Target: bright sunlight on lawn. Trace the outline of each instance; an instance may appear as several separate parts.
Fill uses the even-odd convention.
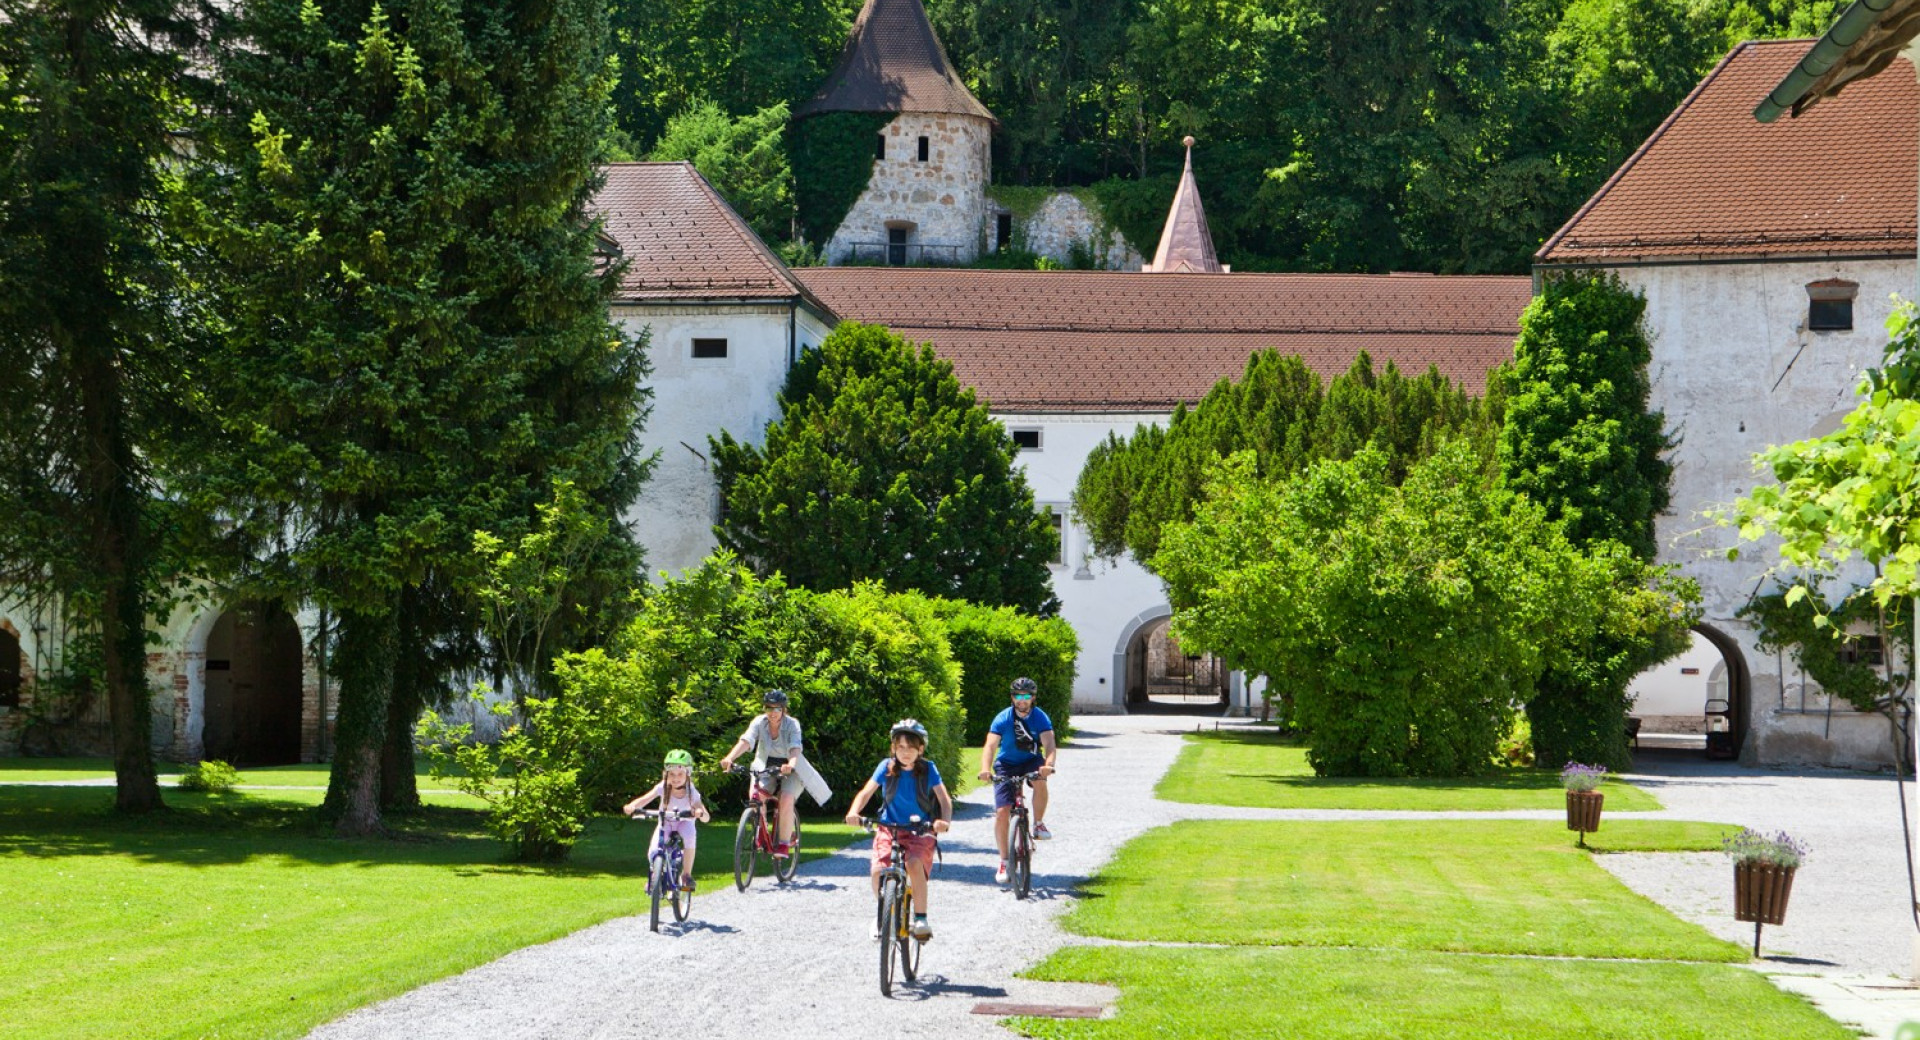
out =
[[[1131,843],[1088,884],[1086,896],[1065,918],[1069,930],[1105,938],[1256,945],[1336,946],[1586,957],[1630,957],[1663,960],[1744,961],[1747,954],[1629,890],[1578,848],[1562,824],[1537,821],[1446,820],[1338,822],[1187,821],[1150,832]],[[1661,821],[1609,821],[1587,840],[1598,850],[1716,850],[1730,826]]]
[[[0,964],[0,1033],[36,1037],[296,1037],[339,1014],[596,923],[644,911],[644,847],[651,825],[598,819],[568,864],[552,868],[508,864],[465,795],[427,795],[428,811],[388,819],[401,835],[385,841],[336,840],[308,809],[322,797],[318,791],[214,796],[167,792],[173,812],[131,820],[111,814],[112,788],[0,787],[0,885],[13,909],[0,924],[0,946],[23,954]],[[716,825],[702,828],[697,867],[703,893],[731,883],[732,806],[721,806]],[[856,833],[841,824],[807,821],[809,859],[845,844]]]
[[[1730,1037],[1764,1037],[1768,1040],[1849,1040],[1855,1035],[1751,972],[1726,965],[1544,960],[1393,951],[1256,948],[1216,949],[1073,947],[1057,953],[1030,974],[1035,978],[1117,984],[1124,991],[1116,1017],[1103,1021],[1011,1020],[1027,1036],[1084,1040],[1147,1038],[1258,1037],[1269,1040],[1720,1040]]]
[[[1190,734],[1178,760],[1156,789],[1157,796],[1171,801],[1244,807],[1432,811],[1470,811],[1562,808],[1565,796],[1557,771],[1535,769],[1503,769],[1484,777],[1456,779],[1320,778],[1308,767],[1305,746],[1283,739],[1275,730],[1266,729]],[[1649,794],[1622,782],[1605,783],[1606,812],[1660,809],[1659,803]]]

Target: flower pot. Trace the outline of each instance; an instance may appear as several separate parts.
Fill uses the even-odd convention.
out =
[[[1598,831],[1604,796],[1600,791],[1566,791],[1567,829],[1582,833]]]
[[[1735,920],[1775,925],[1783,924],[1796,868],[1758,862],[1736,862],[1735,867]]]

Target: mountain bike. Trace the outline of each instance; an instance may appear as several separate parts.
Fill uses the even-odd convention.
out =
[[[734,874],[737,890],[745,892],[759,872],[761,857],[765,857],[777,880],[783,884],[791,881],[797,872],[801,837],[800,823],[796,816],[792,840],[785,858],[776,857],[779,800],[767,790],[781,778],[777,769],[751,770],[736,766],[732,772],[749,774],[753,779],[747,806],[740,816],[734,844]]]
[[[680,834],[676,830],[666,833],[662,844],[650,852],[647,889],[651,902],[650,930],[659,932],[662,899],[668,899],[675,921],[685,922],[690,914],[693,892],[682,888],[680,881],[685,861],[686,849]],[[644,809],[633,814],[635,818],[651,818],[663,823],[697,819],[694,812],[683,810]]]
[[[903,836],[933,834],[931,825],[914,816],[914,822],[906,826],[891,825],[863,819],[862,826],[869,834],[883,828],[892,834],[896,841],[889,865],[878,874],[877,920],[879,933],[879,983],[882,996],[891,996],[896,964],[900,975],[907,982],[913,982],[918,975],[922,943],[913,937],[911,892],[906,865],[906,848],[897,840]]]
[[[1013,801],[1011,806],[1008,840],[1008,864],[1009,882],[1017,899],[1026,899],[1031,889],[1031,858],[1033,843],[1029,822],[1029,812],[1026,801],[1026,790],[1039,778],[1036,772],[1015,777],[999,774],[995,774],[995,784],[1011,784]]]

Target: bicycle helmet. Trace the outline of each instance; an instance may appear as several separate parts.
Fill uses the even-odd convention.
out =
[[[764,707],[777,707],[785,710],[789,704],[789,697],[786,692],[776,689],[771,689],[762,694],[762,703]]]
[[[911,735],[916,736],[924,743],[927,739],[928,734],[926,728],[917,720],[910,718],[898,720],[891,728],[889,740],[904,735]]]
[[[676,749],[667,753],[664,760],[665,766],[669,767],[678,766],[692,768],[694,764],[694,760],[690,752],[682,749]]]
[[[1021,695],[1032,696],[1037,695],[1037,683],[1030,678],[1021,677],[1014,680],[1011,685],[1010,691],[1012,695]]]

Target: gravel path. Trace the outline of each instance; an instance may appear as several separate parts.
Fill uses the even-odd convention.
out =
[[[1075,743],[1063,752],[1049,819],[1058,839],[1037,846],[1034,899],[1021,903],[995,884],[989,789],[977,790],[962,801],[931,893],[935,940],[926,947],[920,984],[896,989],[892,1002],[878,994],[866,841],[806,867],[795,884],[781,888],[761,878],[749,892],[702,890],[691,921],[651,934],[642,917],[623,918],[535,947],[350,1014],[313,1032],[313,1038],[578,1038],[739,1036],[753,1031],[810,1038],[885,1030],[892,1036],[1005,1039],[994,1018],[970,1013],[980,1001],[1111,1005],[1116,994],[1103,987],[1032,982],[1013,977],[1067,941],[1052,919],[1071,902],[1073,887],[1140,832],[1180,819],[1564,819],[1563,812],[1431,813],[1247,809],[1158,802],[1151,789],[1172,763],[1192,718],[1080,717]],[[1910,952],[1898,818],[1891,779],[1842,774],[1762,774],[1697,759],[1642,752],[1649,772],[1630,777],[1662,799],[1666,810],[1634,816],[1722,821],[1790,831],[1811,841],[1815,852],[1796,882],[1788,926],[1767,929],[1767,953],[1797,958],[1783,964],[1857,975],[1906,971]],[[1602,857],[1600,861],[1630,886],[1730,940],[1751,942],[1751,928],[1731,921],[1731,871],[1717,854]]]

